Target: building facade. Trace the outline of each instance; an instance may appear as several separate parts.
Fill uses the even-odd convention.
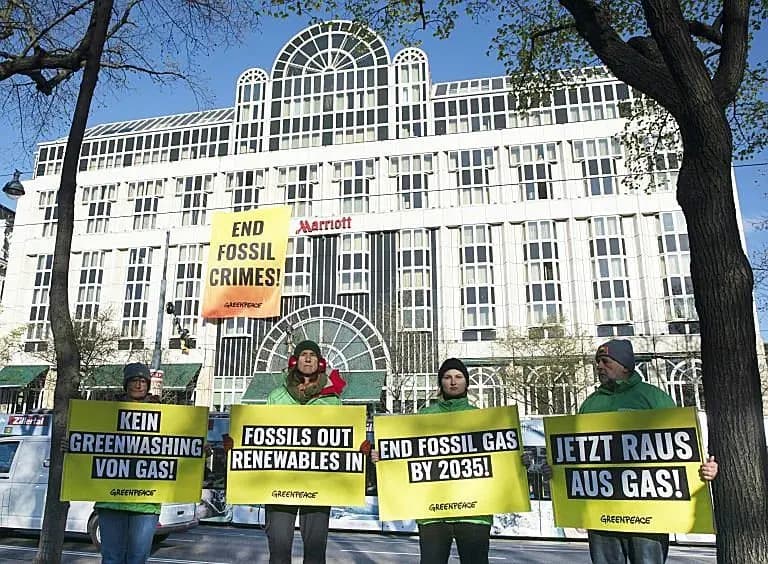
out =
[[[87,131],[80,158],[70,291],[74,317],[86,323],[107,312],[120,330],[120,358],[150,358],[159,320],[164,364],[198,366],[194,401],[220,411],[243,401],[259,401],[286,363],[292,344],[307,337],[319,341],[330,365],[352,375],[351,400],[381,403],[382,409],[412,411],[435,396],[437,365],[446,356],[464,357],[471,366],[471,394],[482,407],[517,401],[522,413],[569,411],[595,381],[590,365],[567,371],[549,366],[547,355],[525,354],[514,343],[572,336],[587,360],[598,342],[614,336],[632,339],[645,377],[667,389],[681,405],[701,406],[698,327],[690,276],[686,223],[673,195],[680,154],[660,152],[642,187],[629,182],[626,147],[620,142],[624,109],[636,94],[600,68],[564,74],[564,84],[526,110],[506,77],[431,83],[427,53],[411,47],[392,55],[376,34],[354,34],[350,22],[335,22],[307,27],[287,42],[269,70],[249,68],[236,81],[234,107],[94,126]],[[203,319],[200,315],[212,214],[286,203],[293,209],[280,317],[268,319]],[[25,326],[24,353],[13,362],[30,365],[50,337],[48,289],[56,224],[56,195],[65,139],[40,144],[27,195],[19,204],[3,305],[3,327]],[[165,315],[160,291],[164,279],[176,316]]]

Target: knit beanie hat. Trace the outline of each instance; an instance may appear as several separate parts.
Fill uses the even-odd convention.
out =
[[[469,374],[467,369],[463,362],[456,358],[447,358],[441,365],[438,371],[438,387],[442,390],[441,384],[443,375],[449,370],[454,369],[460,371],[464,376],[467,382],[467,388],[469,384]]]
[[[606,356],[612,359],[631,371],[635,368],[635,357],[632,344],[629,340],[612,339],[603,344],[598,347],[595,357],[597,359],[602,356]]]
[[[318,358],[321,358],[322,356],[319,345],[311,340],[304,340],[296,345],[293,354],[294,357],[299,357],[302,352],[306,350],[309,350],[315,353]]]
[[[133,379],[138,378],[146,380],[149,384],[151,381],[151,377],[149,369],[144,363],[138,362],[126,364],[123,370],[123,386],[124,390],[127,390],[128,382]]]

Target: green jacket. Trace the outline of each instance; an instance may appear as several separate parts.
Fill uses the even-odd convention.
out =
[[[643,381],[641,375],[635,370],[627,380],[616,381],[614,385],[602,385],[583,402],[579,409],[579,414],[669,408],[677,407],[673,399],[666,393],[657,387]]]
[[[451,399],[446,400],[442,399],[422,408],[417,412],[420,414],[428,414],[445,413],[470,410],[479,409],[470,404],[466,396],[461,398]],[[436,519],[432,519],[416,520],[420,524],[428,524],[438,522],[461,522],[485,525],[491,525],[493,521],[493,515],[479,515],[477,516],[455,517]]]
[[[336,395],[316,396],[310,399],[304,404],[302,404],[293,397],[288,391],[285,385],[281,385],[271,391],[267,398],[267,405],[342,405],[340,398]]]
[[[104,509],[120,511],[125,511],[137,513],[154,514],[161,514],[161,504],[157,503],[142,503],[120,502],[97,502],[94,509]],[[158,397],[148,394],[144,400],[138,403],[161,403]],[[122,395],[116,398],[116,401],[131,401],[126,395]]]

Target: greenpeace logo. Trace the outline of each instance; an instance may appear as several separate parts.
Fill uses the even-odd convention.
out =
[[[440,511],[459,510],[470,509],[475,509],[477,501],[467,501],[465,502],[453,502],[433,504],[429,505],[428,509],[433,512]]]
[[[111,496],[126,496],[149,497],[154,496],[157,490],[155,489],[113,489],[109,491]]]
[[[283,490],[273,490],[271,494],[273,498],[301,499],[316,499],[318,492],[316,491],[305,491]]]
[[[605,524],[631,524],[650,525],[653,517],[649,516],[625,515],[608,515],[604,514],[600,516],[600,521]]]

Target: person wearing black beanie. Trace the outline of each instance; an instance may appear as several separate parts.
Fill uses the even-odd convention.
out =
[[[443,564],[448,562],[451,546],[455,539],[461,563],[487,564],[490,540],[490,532],[492,521],[492,515],[481,515],[451,518],[418,520],[420,551],[420,564]],[[477,409],[474,405],[470,404],[467,395],[470,379],[468,369],[462,361],[456,358],[448,358],[441,365],[437,374],[439,400],[419,410],[419,414],[442,413]]]

